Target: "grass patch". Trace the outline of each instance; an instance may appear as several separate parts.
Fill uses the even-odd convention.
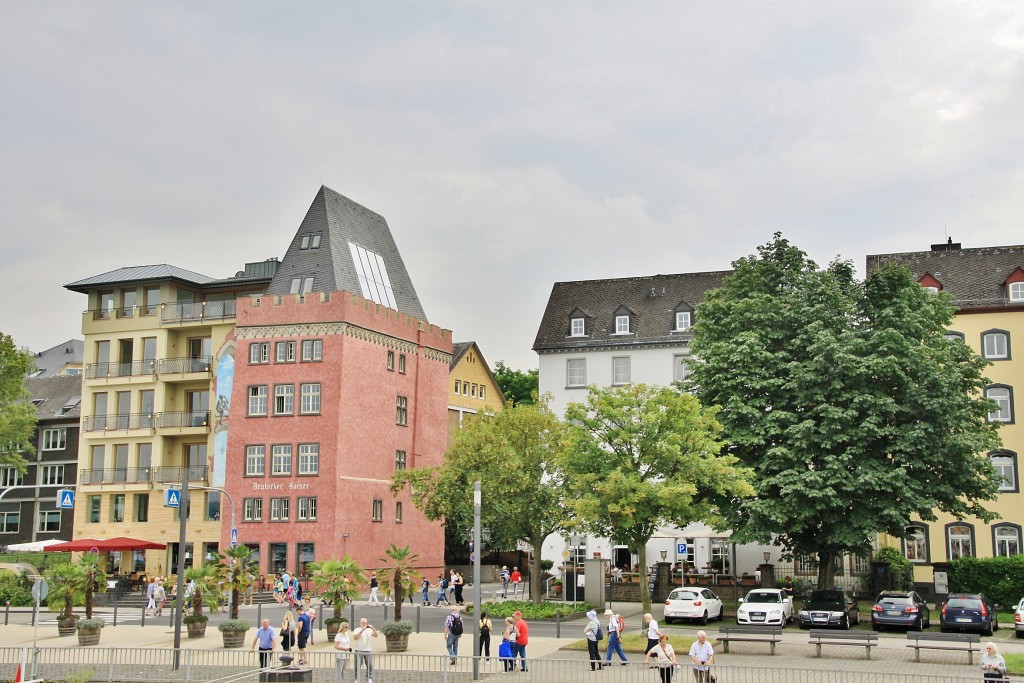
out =
[[[1007,668],[1009,674],[1020,675],[1024,675],[1024,654],[1003,654]]]
[[[522,612],[522,617],[528,621],[533,620],[554,620],[558,612],[564,618],[569,615],[584,613],[589,610],[598,610],[597,606],[590,603],[576,603],[546,602],[536,605],[529,601],[502,601],[500,602],[485,602],[482,607],[492,619],[502,618],[513,615],[517,611]],[[466,611],[470,614],[474,613],[473,606],[467,606]]]

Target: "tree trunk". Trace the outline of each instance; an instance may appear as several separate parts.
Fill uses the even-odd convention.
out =
[[[230,619],[238,619],[239,609],[239,590],[234,586],[231,590],[231,608]]]
[[[538,549],[542,547],[543,537],[538,544],[536,537],[531,537],[530,542],[533,548],[530,557],[530,599],[533,604],[540,604],[542,601],[542,578],[543,574],[541,554]]]
[[[643,608],[643,613],[648,613],[651,611],[652,599],[649,587],[646,559],[646,543],[638,545],[637,550],[639,569],[640,592]]]
[[[402,617],[403,587],[402,577],[400,572],[396,571],[394,578],[393,585],[395,605],[395,621],[400,621]]]
[[[836,553],[827,551],[818,551],[818,564],[817,589],[822,590],[834,589],[835,569],[834,561]]]

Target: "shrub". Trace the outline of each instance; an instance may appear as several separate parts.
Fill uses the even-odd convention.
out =
[[[1024,555],[1016,555],[1011,557],[978,558],[972,557],[959,558],[950,562],[949,587],[951,592],[985,593],[993,602],[1003,607],[1011,606],[1024,596]]]
[[[411,633],[414,626],[413,622],[408,620],[392,621],[385,621],[379,631],[386,636],[401,635],[407,635]]]
[[[589,603],[581,603],[545,602],[535,605],[529,601],[504,601],[502,602],[490,602],[484,603],[482,609],[486,611],[489,617],[495,618],[502,618],[513,615],[515,611],[520,611],[525,620],[553,620],[559,611],[564,619],[573,614],[581,614],[592,609],[597,610],[599,606]],[[467,606],[466,612],[473,615],[475,606]]]
[[[98,618],[94,618],[90,619],[80,619],[76,622],[76,626],[79,630],[83,629],[102,628],[105,626],[105,620]]]
[[[249,621],[245,619],[228,619],[218,624],[218,629],[222,632],[247,632],[251,626]]]
[[[900,548],[889,546],[885,546],[874,553],[873,561],[889,563],[893,582],[893,589],[898,590],[912,590],[914,586],[913,573],[913,567],[911,563],[904,555]]]
[[[0,575],[0,606],[6,601],[10,601],[10,606],[15,607],[31,606],[34,602],[31,596],[31,583],[25,576],[17,576],[8,572],[2,572]]]

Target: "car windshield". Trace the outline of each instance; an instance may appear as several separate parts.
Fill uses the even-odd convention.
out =
[[[672,600],[697,600],[698,598],[697,594],[692,591],[675,591],[670,594],[669,599]]]
[[[781,603],[781,594],[772,592],[750,592],[746,598],[746,602],[751,603]]]
[[[967,609],[974,609],[976,610],[981,608],[981,600],[964,598],[952,598],[947,603],[947,607],[953,607]]]

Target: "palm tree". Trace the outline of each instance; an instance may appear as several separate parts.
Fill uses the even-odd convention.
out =
[[[107,575],[99,565],[99,556],[92,553],[84,553],[78,561],[82,571],[84,586],[84,601],[86,613],[86,619],[92,619],[94,594],[98,592],[105,592],[107,583]]]
[[[74,605],[83,603],[85,592],[85,574],[80,565],[67,562],[50,566],[45,572],[45,576],[50,586],[47,602],[49,608],[53,611],[61,614],[59,621],[72,624],[75,618],[73,612]]]
[[[219,592],[220,574],[218,566],[210,561],[201,565],[188,568],[185,573],[186,581],[194,582],[190,598],[191,602],[193,620],[207,621],[202,613],[204,604],[212,608],[219,604]]]
[[[328,625],[342,622],[341,611],[347,603],[356,599],[359,595],[358,587],[364,584],[367,579],[362,569],[349,555],[339,560],[334,558],[319,562],[314,562],[309,564],[312,580],[323,600],[330,602],[333,610],[331,619],[324,621]]]
[[[395,622],[402,620],[402,602],[407,584],[414,584],[421,577],[420,573],[415,569],[415,565],[419,558],[417,554],[412,554],[409,546],[398,548],[396,544],[391,544],[390,548],[384,552],[387,557],[377,560],[386,566],[378,573],[393,587],[395,606]]]
[[[249,571],[249,559],[252,549],[245,545],[239,545],[235,547],[220,551],[218,555],[221,561],[220,570],[220,583],[222,587],[231,591],[231,609],[229,619],[238,620],[240,596],[253,582],[253,577]]]

